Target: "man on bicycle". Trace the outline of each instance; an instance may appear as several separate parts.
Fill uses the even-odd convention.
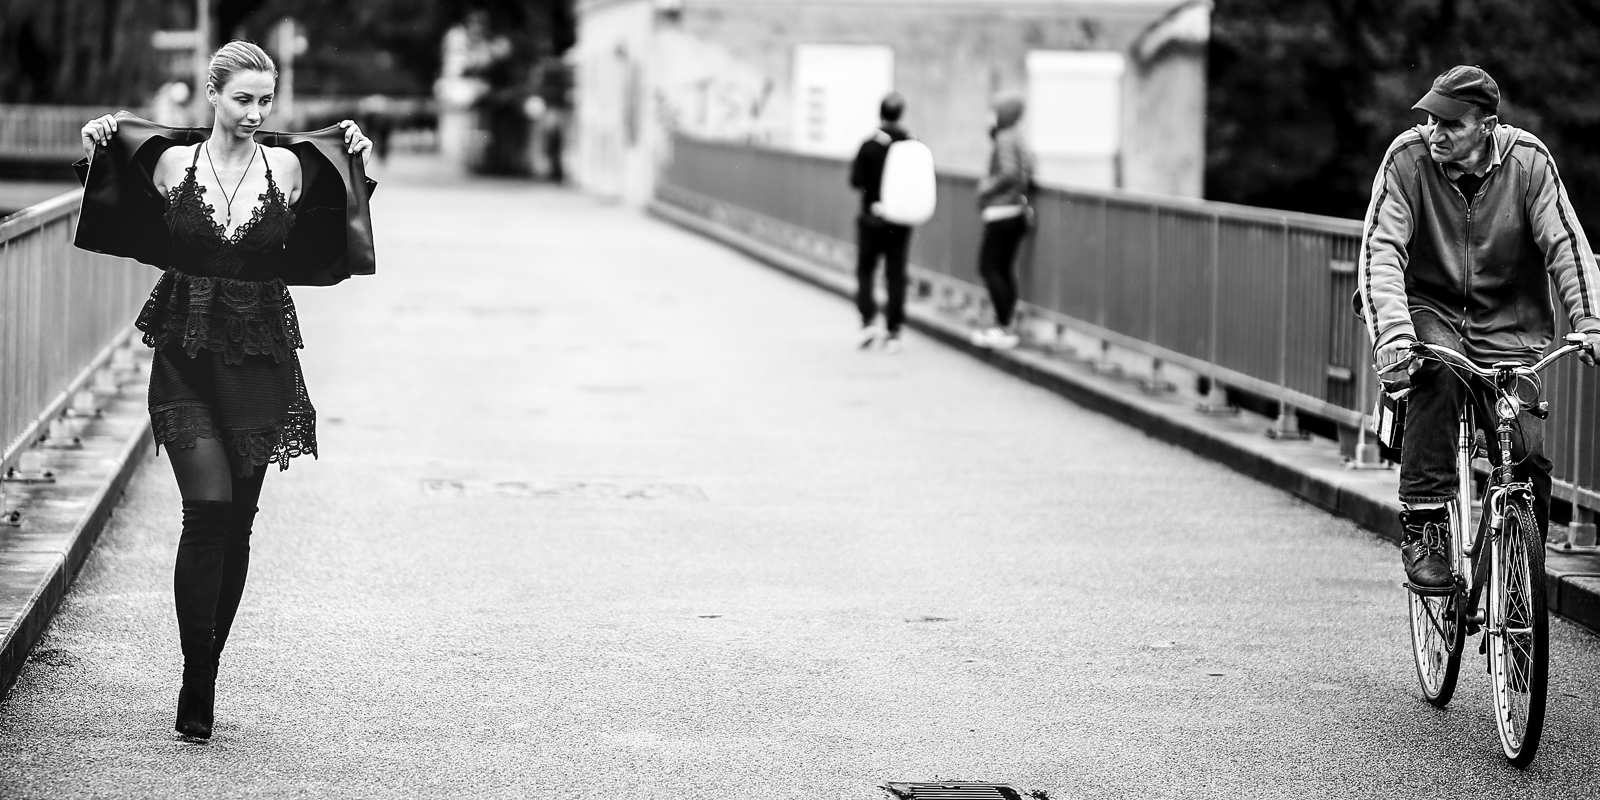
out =
[[[1586,333],[1590,349],[1600,341],[1600,272],[1546,146],[1530,133],[1498,122],[1498,85],[1482,68],[1457,65],[1439,76],[1414,109],[1428,113],[1428,122],[1400,134],[1389,147],[1376,177],[1363,228],[1357,301],[1375,347],[1375,367],[1382,373],[1404,376],[1409,367],[1411,388],[1401,450],[1402,558],[1409,582],[1421,588],[1447,588],[1454,582],[1442,532],[1449,526],[1446,505],[1456,494],[1454,427],[1463,402],[1473,401],[1479,426],[1491,434],[1494,417],[1482,391],[1471,390],[1441,362],[1412,360],[1410,347],[1418,341],[1455,348],[1483,366],[1499,361],[1535,362],[1555,337],[1552,282],[1576,331]],[[1513,454],[1517,479],[1531,481],[1541,533],[1548,525],[1552,464],[1543,452],[1543,421],[1525,412],[1514,427]],[[1592,367],[1594,359],[1587,350],[1581,358]]]

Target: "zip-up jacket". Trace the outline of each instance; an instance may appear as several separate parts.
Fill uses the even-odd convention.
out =
[[[993,137],[994,144],[989,161],[987,174],[978,184],[977,197],[980,209],[997,206],[1018,206],[1027,204],[1032,187],[1035,159],[1017,127],[1013,125],[996,132]]]
[[[1500,124],[1491,135],[1491,163],[1471,204],[1445,169],[1430,157],[1425,125],[1404,132],[1390,145],[1374,182],[1358,260],[1357,304],[1375,348],[1401,336],[1416,337],[1411,316],[1419,311],[1437,313],[1461,333],[1463,353],[1484,364],[1505,359],[1527,363],[1542,355],[1555,336],[1551,289],[1552,281],[1575,330],[1600,330],[1600,279],[1594,255],[1573,210],[1548,149],[1532,133]]]

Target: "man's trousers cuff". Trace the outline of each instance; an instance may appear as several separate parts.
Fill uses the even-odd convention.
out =
[[[1429,504],[1448,503],[1453,501],[1457,498],[1455,492],[1448,495],[1402,495],[1398,498],[1402,504],[1408,505]]]

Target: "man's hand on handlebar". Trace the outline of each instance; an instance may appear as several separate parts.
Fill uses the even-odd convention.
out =
[[[1374,355],[1374,365],[1385,391],[1393,392],[1408,388],[1410,383],[1410,367],[1414,359],[1413,350],[1416,340],[1408,336],[1399,336],[1378,348]]]
[[[1578,332],[1583,336],[1584,341],[1573,343],[1581,344],[1584,349],[1578,354],[1581,361],[1587,366],[1592,367],[1596,365],[1596,357],[1597,349],[1600,349],[1600,330],[1587,330]]]
[[[1375,354],[1375,368],[1380,375],[1399,372],[1409,366],[1413,356],[1412,348],[1416,345],[1416,340],[1408,336],[1399,336],[1378,348]]]

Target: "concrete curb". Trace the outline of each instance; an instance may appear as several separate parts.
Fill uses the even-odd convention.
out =
[[[57,474],[57,483],[7,489],[8,496],[18,499],[24,520],[22,528],[0,528],[0,658],[0,703],[4,700],[97,541],[133,473],[151,446],[150,423],[142,400],[119,395],[107,406],[106,415],[85,431],[83,449],[51,451],[43,466]]]
[[[1333,443],[1276,441],[1263,436],[1261,417],[1220,418],[1202,415],[1189,403],[1174,398],[1147,394],[1127,382],[1107,378],[1082,365],[1031,350],[998,351],[974,346],[968,338],[970,330],[930,308],[907,304],[907,324],[930,338],[1083,406],[1210,459],[1344,517],[1398,545],[1400,538],[1395,474],[1391,471],[1365,472],[1346,469]],[[647,207],[652,215],[723,244],[808,283],[848,299],[854,299],[855,277],[826,267],[681,208],[658,201]],[[1547,550],[1547,597],[1552,611],[1594,632],[1600,632],[1600,555],[1567,555]]]

